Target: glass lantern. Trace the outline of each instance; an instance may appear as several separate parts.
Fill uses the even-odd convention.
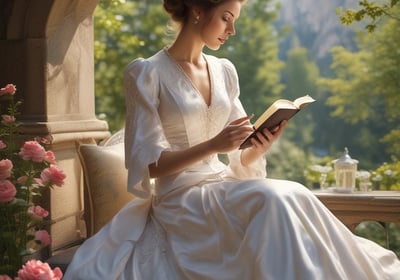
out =
[[[342,156],[338,159],[334,160],[335,175],[336,187],[337,189],[350,192],[354,191],[355,187],[356,180],[357,168],[358,160],[352,159],[349,154],[347,147],[346,147]]]

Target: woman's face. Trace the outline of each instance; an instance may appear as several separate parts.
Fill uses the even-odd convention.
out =
[[[223,43],[231,36],[235,34],[235,30],[234,25],[240,14],[242,3],[237,0],[231,0],[224,3],[218,6],[209,13],[205,15],[205,19],[201,31],[201,36],[204,42],[207,47],[213,50],[218,50]]]

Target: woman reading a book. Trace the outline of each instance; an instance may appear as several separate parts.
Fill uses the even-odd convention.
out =
[[[165,9],[179,26],[175,41],[149,58],[138,58],[127,66],[124,80],[127,110],[125,133],[125,159],[128,170],[128,189],[137,197],[120,211],[112,221],[80,247],[66,273],[64,279],[173,279],[219,279],[256,280],[271,279],[400,279],[400,263],[394,253],[379,246],[371,241],[355,236],[304,186],[294,182],[266,178],[265,153],[284,130],[285,121],[273,133],[265,129],[257,135],[260,141],[252,139],[252,147],[238,150],[240,145],[253,131],[250,120],[240,102],[237,72],[231,62],[203,53],[204,46],[216,51],[236,32],[234,27],[245,0],[163,0]],[[219,161],[218,154],[228,154],[229,165]]]

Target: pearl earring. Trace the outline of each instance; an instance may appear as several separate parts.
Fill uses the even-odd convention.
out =
[[[199,18],[200,18],[198,14],[195,18],[194,25],[195,23],[195,25],[199,23]]]

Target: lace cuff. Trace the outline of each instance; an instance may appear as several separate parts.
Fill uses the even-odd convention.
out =
[[[265,178],[267,175],[266,167],[267,163],[265,156],[259,158],[258,160],[247,166],[243,166],[241,163],[241,150],[237,150],[228,154],[229,162],[229,167],[235,177],[241,179],[256,179]]]

